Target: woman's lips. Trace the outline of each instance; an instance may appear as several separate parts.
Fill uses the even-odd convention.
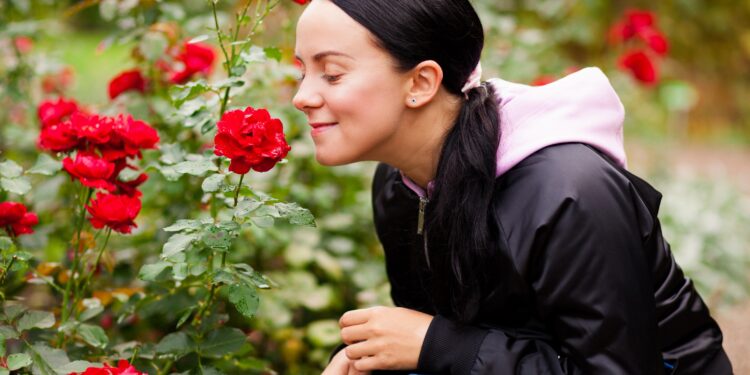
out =
[[[337,123],[310,123],[311,128],[312,126],[311,134],[314,135],[320,134],[332,128],[337,125],[339,124]]]

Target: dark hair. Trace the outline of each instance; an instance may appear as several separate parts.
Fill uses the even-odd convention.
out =
[[[462,322],[471,321],[476,317],[483,292],[494,277],[478,270],[485,269],[489,258],[495,258],[494,252],[500,252],[493,243],[491,206],[494,187],[496,166],[496,152],[499,140],[499,120],[497,104],[492,86],[484,84],[469,91],[454,125],[445,137],[428,211],[426,230],[433,271],[433,299],[441,313],[449,313]],[[484,34],[480,19],[468,0],[332,0],[332,2],[374,35],[376,43],[393,57],[400,72],[409,71],[422,61],[435,60],[445,72],[442,84],[448,92],[463,97],[462,88],[479,61],[484,42]]]

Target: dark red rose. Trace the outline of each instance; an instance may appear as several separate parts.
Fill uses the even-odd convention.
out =
[[[100,147],[100,149],[105,159],[110,160],[115,160],[127,157],[141,157],[140,151],[144,149],[154,149],[159,140],[158,132],[153,128],[143,121],[133,119],[131,115],[120,115],[113,120],[113,136],[109,143]]]
[[[80,113],[81,112],[72,114],[70,121],[74,130],[79,138],[79,141],[84,148],[89,148],[95,145],[103,145],[108,143],[112,137],[113,129],[113,120],[111,117],[88,114]]]
[[[0,228],[5,228],[10,231],[9,235],[14,236],[18,236],[24,234],[29,234],[34,232],[32,226],[38,225],[38,217],[35,213],[27,212],[27,208],[24,204],[16,202],[2,202],[0,205]]]
[[[122,72],[111,80],[108,87],[108,91],[110,99],[114,99],[124,92],[131,91],[145,92],[146,88],[146,81],[139,69],[135,69]]]
[[[667,41],[665,37],[659,32],[655,30],[645,30],[639,33],[639,37],[648,45],[650,49],[660,55],[664,55],[668,52],[669,46]]]
[[[229,170],[238,174],[245,174],[251,169],[260,172],[264,172],[269,170],[286,156],[291,147],[286,142],[281,121],[271,117],[267,110],[249,107],[244,110],[236,110],[225,113],[217,125],[218,130],[215,139],[215,155],[228,157],[231,161]]]
[[[137,190],[139,186],[148,180],[148,175],[142,172],[136,179],[129,181],[116,180],[115,183],[118,189],[118,194],[126,195],[133,197],[139,197],[143,194],[138,190]]]
[[[658,72],[656,66],[648,55],[644,52],[639,50],[640,51],[633,51],[626,54],[621,57],[619,64],[621,68],[630,71],[633,76],[638,80],[648,85],[652,85],[658,81]]]
[[[100,229],[106,226],[120,233],[128,234],[137,226],[134,220],[140,211],[141,207],[141,200],[137,197],[132,197],[125,195],[104,194],[98,193],[97,198],[90,203],[86,208],[91,215],[89,219],[94,228]]]
[[[72,114],[79,111],[78,104],[73,100],[66,100],[63,98],[58,98],[56,101],[50,100],[42,102],[38,107],[37,112],[41,125],[42,129],[49,126],[68,120]]]
[[[182,84],[188,81],[194,75],[199,73],[208,76],[211,72],[216,55],[212,47],[206,44],[200,43],[184,43],[182,51],[175,57],[182,65],[181,69],[173,72],[170,78],[171,83]]]
[[[38,147],[45,150],[56,152],[69,152],[75,149],[79,142],[77,134],[70,121],[65,121],[65,122],[54,124],[43,128],[40,134],[38,142]]]
[[[99,157],[93,154],[79,152],[74,160],[67,156],[62,162],[63,169],[69,173],[72,179],[77,179],[85,186],[96,189],[104,189],[113,191],[117,188],[112,181],[116,176],[114,175],[115,169],[115,164]]]
[[[119,361],[117,367],[112,367],[105,363],[103,368],[99,368],[91,367],[87,369],[81,373],[71,373],[68,375],[148,375],[144,372],[139,372],[136,368],[129,364],[128,361],[123,359]]]

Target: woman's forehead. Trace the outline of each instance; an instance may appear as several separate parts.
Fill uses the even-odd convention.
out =
[[[376,47],[369,32],[337,6],[328,0],[318,0],[310,3],[299,19],[297,24],[295,54],[305,62],[329,56],[336,56],[353,59],[364,57],[375,52]]]

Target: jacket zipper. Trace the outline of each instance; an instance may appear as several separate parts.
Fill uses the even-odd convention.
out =
[[[424,197],[420,197],[419,207],[418,220],[417,234],[422,235],[424,255],[427,263],[428,269],[431,269],[429,254],[428,253],[426,237],[424,232],[425,210],[426,206],[430,200]]]
[[[427,204],[429,201],[428,199],[424,197],[420,197],[419,207],[418,222],[417,233],[418,235],[422,235],[424,230],[424,224],[425,208]]]

